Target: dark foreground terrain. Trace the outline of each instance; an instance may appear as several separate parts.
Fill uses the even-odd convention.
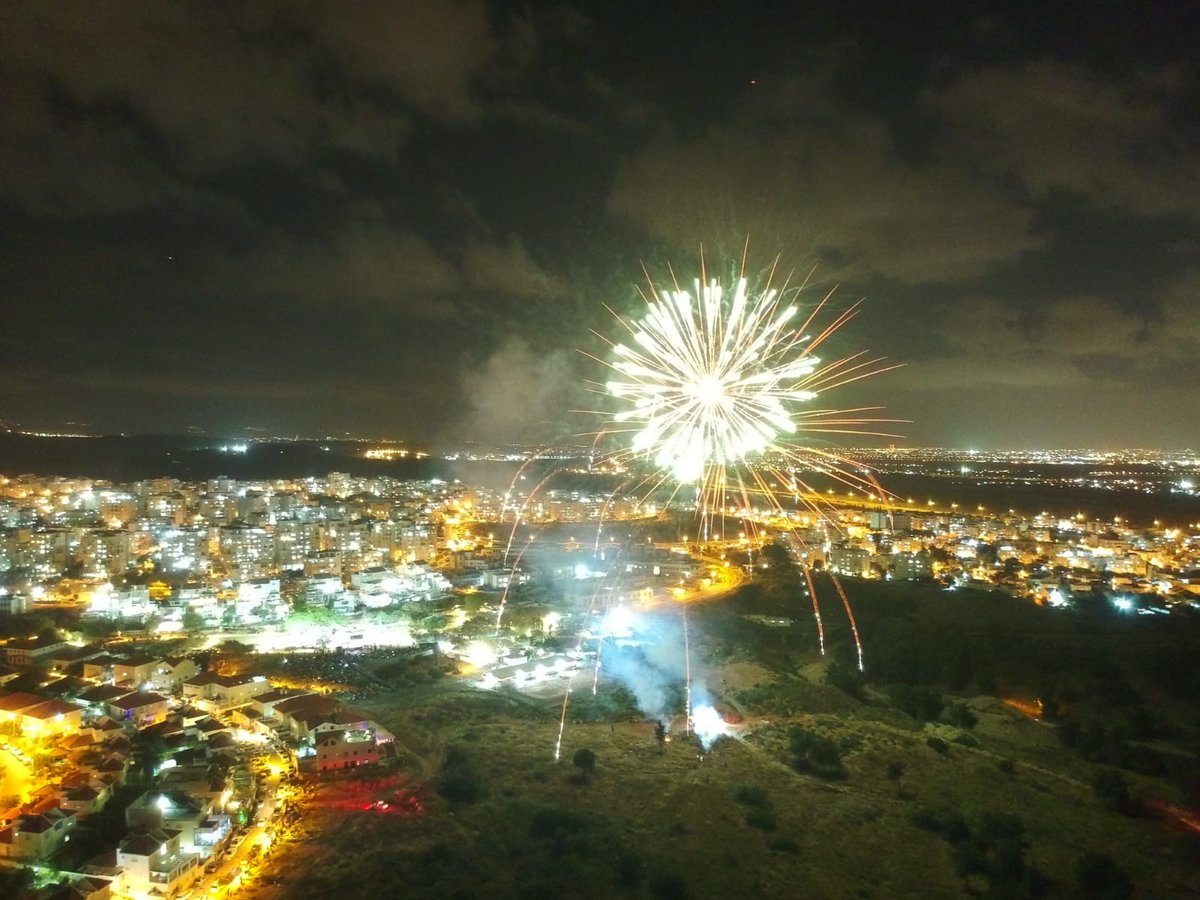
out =
[[[864,640],[867,678],[857,674],[849,630],[832,608],[824,612],[828,655],[819,656],[810,603],[784,580],[750,585],[733,597],[691,610],[694,674],[711,686],[717,706],[738,724],[706,754],[676,726],[662,747],[621,686],[577,684],[569,706],[560,762],[554,759],[563,696],[474,691],[451,679],[392,689],[360,702],[399,736],[395,770],[317,782],[293,840],[274,851],[242,896],[443,897],[1179,897],[1200,894],[1200,780],[1196,674],[1192,662],[1199,626],[1191,617],[1124,618],[1045,610],[992,595],[942,592],[912,585],[847,582]],[[785,616],[794,624],[769,626],[747,615]]]

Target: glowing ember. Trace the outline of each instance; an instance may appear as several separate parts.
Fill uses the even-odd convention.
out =
[[[705,749],[709,749],[718,738],[729,735],[729,727],[717,710],[709,704],[698,705],[693,709],[691,719],[692,729]]]

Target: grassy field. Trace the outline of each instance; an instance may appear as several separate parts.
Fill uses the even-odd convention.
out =
[[[968,690],[958,694],[978,720],[971,729],[913,719],[893,706],[880,686],[867,685],[859,699],[824,683],[825,666],[807,626],[776,630],[745,623],[735,603],[697,618],[696,669],[714,689],[717,705],[745,716],[732,737],[722,739],[706,754],[679,732],[660,750],[651,724],[631,718],[582,722],[569,712],[560,761],[553,760],[562,698],[470,691],[453,680],[385,693],[360,703],[398,736],[397,771],[384,780],[321,782],[304,816],[304,838],[279,849],[263,871],[279,884],[258,880],[245,893],[260,897],[754,897],[876,898],[1129,896],[1078,893],[1077,868],[1084,853],[1104,854],[1129,877],[1139,898],[1200,895],[1196,835],[1169,817],[1128,816],[1112,811],[1096,797],[1091,784],[1101,767],[1063,745],[1052,726],[1033,719],[995,697]],[[794,729],[836,748],[842,772],[823,779],[797,765]],[[1132,793],[1171,797],[1173,788],[1162,779],[1127,773]],[[597,765],[586,775],[571,763],[579,748],[593,750]],[[410,798],[399,810],[364,809],[373,799]],[[579,705],[579,712],[623,708],[618,697],[606,706]],[[946,612],[926,609],[920,615],[935,619]]]

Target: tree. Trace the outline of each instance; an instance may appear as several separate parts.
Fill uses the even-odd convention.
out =
[[[190,607],[183,613],[182,620],[182,625],[184,630],[189,632],[199,630],[205,626],[205,620],[194,608]]]
[[[910,716],[921,721],[936,721],[943,709],[944,703],[942,696],[935,690],[904,684],[895,684],[889,688],[888,693],[893,704]]]
[[[573,764],[580,769],[582,778],[585,782],[589,775],[594,771],[596,763],[596,756],[594,752],[588,748],[581,748],[574,753]]]
[[[13,897],[22,896],[24,891],[32,887],[36,871],[28,866],[14,869],[0,869],[0,895]]]
[[[1104,898],[1108,900],[1124,900],[1133,896],[1133,885],[1128,875],[1105,853],[1087,853],[1081,856],[1077,864],[1077,879],[1080,890],[1086,897]]]
[[[978,723],[978,717],[969,709],[965,703],[953,703],[945,711],[944,718],[948,723],[964,729],[971,729]]]
[[[153,779],[160,761],[167,751],[167,744],[158,727],[154,727],[141,730],[134,735],[131,741],[136,768],[141,770],[143,780],[148,782]]]
[[[1093,779],[1092,784],[1094,794],[1109,810],[1125,815],[1130,815],[1132,811],[1132,805],[1127,782],[1122,774],[1114,769],[1104,769],[1097,773]]]
[[[856,699],[862,699],[864,680],[861,673],[847,666],[839,660],[833,660],[827,667],[824,678],[824,683],[837,689]]]
[[[448,749],[439,774],[435,782],[435,788],[442,797],[453,802],[469,804],[479,801],[486,793],[486,788],[465,749],[455,744]]]
[[[835,743],[831,739],[803,727],[795,726],[789,732],[789,743],[793,758],[793,766],[797,771],[809,773],[828,780],[840,780],[847,777],[847,773],[842,763],[840,751]]]
[[[777,543],[772,542],[763,546],[760,558],[763,567],[760,571],[760,578],[770,599],[789,599],[794,596],[801,575],[793,559],[784,547]]]

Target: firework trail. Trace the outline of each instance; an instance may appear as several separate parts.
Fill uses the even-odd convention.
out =
[[[554,759],[556,762],[560,760],[562,742],[565,729],[565,725],[569,701],[573,689],[574,679],[574,674],[572,674],[568,682],[564,696],[561,710],[559,727],[554,752]]]
[[[564,694],[561,712],[559,729],[555,749],[554,758],[556,762],[560,759],[561,745],[565,728],[566,717],[574,684],[576,673],[572,672],[567,684]],[[610,575],[620,555],[619,551],[614,556],[603,578],[598,581],[596,588],[593,592],[588,604],[587,613],[589,617],[596,611],[598,599],[606,578]],[[592,684],[592,694],[597,695],[603,644],[603,635],[597,643],[596,659]],[[583,647],[583,637],[582,632],[578,637],[576,645],[576,653]]]
[[[593,697],[598,693],[598,682],[602,664],[602,649],[603,643],[599,642],[597,646],[597,651],[593,675],[592,686],[592,691]]]
[[[689,636],[688,627],[687,608],[686,603],[681,605],[681,611],[683,628],[685,663],[685,694],[686,700],[685,715],[685,733],[691,733],[693,711],[692,706],[692,685]]]
[[[538,491],[548,483],[558,472],[552,471],[540,480],[531,491],[514,514],[514,520],[502,561],[506,565],[517,530],[528,506],[533,500]],[[532,457],[519,469],[513,480],[513,485],[520,478],[523,470],[533,461]],[[505,494],[505,504],[506,506],[509,493]],[[510,485],[510,493],[513,486]]]
[[[497,609],[496,625],[497,631],[500,628],[506,607],[508,597],[522,558],[533,542],[532,535],[522,548],[517,556],[509,575]]]
[[[588,611],[589,615],[595,611],[600,592],[604,585],[604,582],[614,569],[621,554],[621,550],[617,550],[604,576],[598,583],[589,603]],[[592,683],[592,694],[596,696],[598,689],[598,684],[602,663],[603,640],[599,640],[597,644],[596,657]]]
[[[814,616],[816,622],[818,634],[820,651],[821,655],[825,656],[825,644],[822,619],[817,595],[809,566],[804,563],[802,569],[812,601]]]
[[[859,633],[851,605],[849,600],[840,582],[835,573],[831,572],[831,576],[836,589],[842,600],[852,631],[857,652],[858,662],[858,667],[860,672],[864,672],[863,649]]]

